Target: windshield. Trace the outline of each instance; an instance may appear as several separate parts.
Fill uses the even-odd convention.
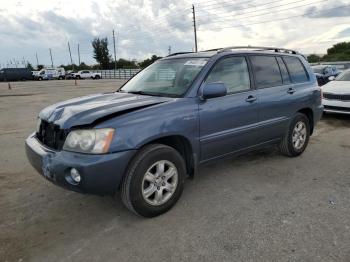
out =
[[[149,95],[172,96],[178,97],[184,94],[190,86],[195,78],[207,62],[209,58],[185,58],[177,59],[171,59],[161,60],[156,62],[139,73],[122,87],[121,92],[137,93],[142,94]]]
[[[338,81],[350,81],[350,70],[346,70],[348,71],[345,71],[342,73],[337,77],[336,78],[335,80]]]

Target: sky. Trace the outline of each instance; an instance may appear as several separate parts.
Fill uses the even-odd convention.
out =
[[[194,51],[194,40],[192,4],[195,8],[197,27],[198,49],[203,50],[220,47],[241,45],[274,46],[295,49],[305,54],[315,53],[322,54],[335,43],[350,40],[350,0],[220,0],[105,0],[0,0],[0,67],[16,62],[28,61],[35,66],[37,64],[36,53],[40,64],[51,65],[49,48],[51,48],[54,66],[71,63],[68,48],[69,41],[71,49],[73,62],[78,64],[78,45],[79,43],[81,61],[91,65],[97,62],[92,58],[93,52],[90,42],[96,37],[108,37],[110,54],[113,55],[113,46],[112,29],[116,31],[116,57],[120,58],[142,60],[154,54],[161,56],[166,56],[170,45],[171,52]]]

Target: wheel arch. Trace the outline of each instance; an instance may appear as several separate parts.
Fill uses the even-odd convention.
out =
[[[184,158],[186,166],[187,174],[191,177],[193,177],[195,173],[196,167],[196,159],[193,148],[189,139],[184,136],[180,135],[169,135],[167,136],[159,137],[150,141],[149,141],[143,145],[142,146],[142,147],[150,144],[163,144],[171,147],[178,151],[180,155]]]
[[[307,116],[309,120],[310,126],[310,135],[312,135],[314,130],[314,113],[312,109],[308,107],[307,108],[303,108],[298,111],[298,113],[301,113]]]

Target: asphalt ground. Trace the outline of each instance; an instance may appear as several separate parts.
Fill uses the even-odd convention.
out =
[[[43,179],[30,165],[25,156],[24,139],[35,130],[37,113],[44,107],[59,101],[88,94],[116,90],[123,82],[114,80],[81,80],[76,87],[72,81],[25,82],[12,83],[9,91],[7,83],[0,83],[0,261],[206,261],[350,261],[350,116],[326,115],[319,123],[304,154],[296,158],[290,158],[280,155],[275,147],[232,159],[227,159],[200,168],[198,176],[193,180],[187,180],[184,192],[176,206],[164,215],[151,219],[137,217],[126,209],[118,198],[85,195],[64,190]]]

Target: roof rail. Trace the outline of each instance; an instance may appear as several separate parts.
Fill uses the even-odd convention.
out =
[[[285,53],[298,54],[300,53],[294,50],[282,48],[274,47],[267,47],[255,46],[251,46],[247,45],[249,46],[233,46],[221,48],[217,49],[218,52],[224,52],[229,50],[238,49],[258,49],[254,51],[258,51],[269,50],[271,51]]]
[[[169,57],[182,54],[195,53],[193,52],[176,52],[178,53],[174,53],[170,54],[167,56],[165,57]]]

